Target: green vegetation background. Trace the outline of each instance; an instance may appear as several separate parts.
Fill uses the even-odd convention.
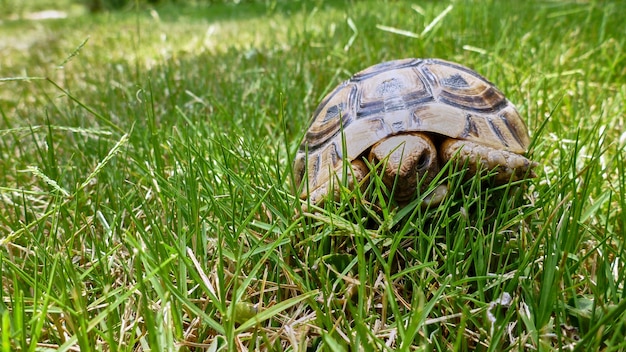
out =
[[[41,2],[1,0],[0,45],[0,351],[53,349],[62,351],[213,350],[545,350],[616,351],[625,350],[624,284],[626,179],[624,172],[626,69],[623,1],[295,1],[130,3],[116,11],[90,14],[83,2]],[[386,189],[375,178],[365,194],[345,192],[340,202],[306,213],[292,193],[291,161],[316,105],[331,88],[357,71],[378,62],[405,57],[437,57],[466,64],[490,79],[517,105],[534,138],[529,156],[540,163],[537,178],[497,189],[475,180],[463,181],[454,173],[444,174],[454,192],[440,208],[422,209],[414,204],[402,210],[384,202]],[[50,9],[63,11],[58,19],[33,19],[32,13]]]

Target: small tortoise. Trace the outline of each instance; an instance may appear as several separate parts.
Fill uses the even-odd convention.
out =
[[[394,198],[402,204],[415,196],[418,184],[423,177],[425,188],[447,161],[458,156],[461,163],[466,163],[470,176],[482,169],[496,169],[495,181],[500,184],[534,175],[532,169],[536,164],[522,155],[530,144],[527,129],[512,103],[491,83],[474,71],[461,65],[437,59],[405,59],[381,63],[363,70],[341,84],[325,97],[315,112],[312,122],[296,156],[294,167],[297,185],[301,191],[300,197],[305,200],[307,195],[312,203],[320,203],[332,187],[334,195],[341,179],[343,158],[352,163],[347,187],[353,187],[367,177],[369,169],[364,160],[374,163],[384,162],[382,180],[389,189],[395,187]],[[426,202],[437,205],[447,194],[447,186],[439,186]]]

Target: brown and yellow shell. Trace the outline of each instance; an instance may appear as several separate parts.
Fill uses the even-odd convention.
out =
[[[331,173],[341,168],[343,159],[353,160],[361,155],[370,147],[385,137],[406,132],[428,132],[457,139],[470,141],[483,145],[520,154],[524,153],[530,144],[527,129],[515,107],[493,84],[471,69],[458,64],[438,59],[404,59],[381,63],[363,70],[338,86],[324,98],[314,113],[310,126],[295,158],[294,171],[298,187],[308,172],[308,190],[312,191],[328,181]],[[306,197],[307,187],[303,187],[301,197]]]

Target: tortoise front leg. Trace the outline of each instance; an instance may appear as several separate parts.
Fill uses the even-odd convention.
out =
[[[343,179],[342,168],[334,173],[325,184],[316,189],[309,194],[309,199],[311,203],[319,206],[323,205],[323,202],[332,190],[332,199],[339,200],[340,190]],[[346,187],[350,189],[354,189],[355,185],[360,185],[362,181],[366,178],[369,172],[369,169],[363,160],[353,160],[347,171],[349,173],[346,178]]]
[[[495,182],[501,184],[530,177],[537,177],[532,169],[538,165],[537,163],[532,161],[521,155],[503,150],[497,149],[472,142],[463,140],[447,139],[442,144],[440,153],[444,163],[456,156],[461,163],[465,163],[469,169],[469,175],[474,176],[480,170],[489,170],[496,169]]]

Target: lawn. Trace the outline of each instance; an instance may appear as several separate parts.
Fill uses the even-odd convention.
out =
[[[68,351],[328,350],[507,351],[531,350],[626,351],[626,240],[625,108],[626,93],[626,14],[621,1],[269,1],[193,2],[124,9],[118,12],[91,15],[72,6],[66,19],[30,20],[0,15],[0,303],[0,352],[53,350]],[[536,178],[496,187],[478,177],[465,180],[456,172],[441,173],[451,193],[439,207],[421,208],[415,201],[405,208],[385,200],[385,190],[375,176],[366,192],[343,190],[339,201],[309,208],[293,195],[293,159],[314,111],[324,95],[353,74],[377,62],[408,57],[441,58],[466,65],[488,78],[517,106],[533,140],[528,156],[539,163]]]

